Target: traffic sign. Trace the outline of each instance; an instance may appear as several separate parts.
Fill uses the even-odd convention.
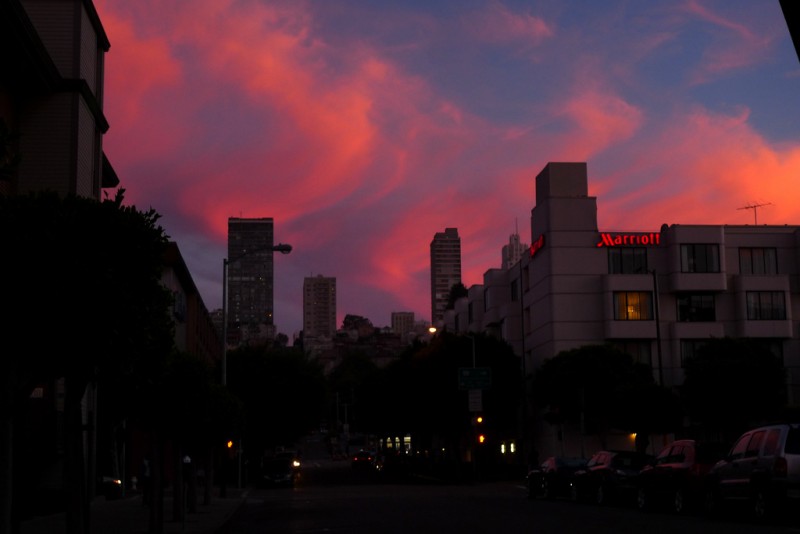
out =
[[[491,367],[467,367],[458,369],[458,380],[459,388],[463,390],[478,389],[489,389],[491,386]]]

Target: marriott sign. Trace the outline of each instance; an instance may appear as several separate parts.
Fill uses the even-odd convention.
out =
[[[660,245],[660,233],[648,233],[638,234],[626,233],[622,234],[600,233],[600,240],[596,246],[599,247],[637,246],[655,246]]]

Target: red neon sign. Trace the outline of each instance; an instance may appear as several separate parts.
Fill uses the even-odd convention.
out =
[[[544,234],[543,234],[530,246],[530,257],[533,258],[537,252],[543,248],[545,243]]]
[[[622,234],[600,233],[601,240],[595,246],[600,247],[633,246],[634,245],[643,246],[655,246],[660,245],[660,233],[638,234]]]

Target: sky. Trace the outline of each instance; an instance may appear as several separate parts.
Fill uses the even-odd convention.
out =
[[[128,204],[157,211],[166,233],[177,243],[208,310],[222,308],[222,272],[229,217],[273,217],[276,242],[292,244],[291,255],[275,254],[275,325],[290,337],[302,328],[302,279],[320,274],[337,278],[337,325],[347,313],[364,316],[377,326],[390,326],[392,311],[413,311],[418,320],[430,320],[430,244],[435,233],[454,226],[461,236],[463,284],[481,284],[486,270],[501,267],[501,250],[517,228],[524,242],[530,243],[530,213],[535,204],[534,177],[551,161],[587,162],[590,195],[597,197],[599,231],[657,232],[663,224],[754,224],[756,203],[758,224],[800,224],[800,63],[778,0],[585,0],[136,0],[93,0],[111,44],[105,59],[104,111],[110,124],[103,147],[118,175]]]

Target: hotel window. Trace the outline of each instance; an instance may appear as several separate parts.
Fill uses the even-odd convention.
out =
[[[784,292],[780,291],[750,291],[746,293],[747,307],[747,320],[785,320],[786,316],[785,297]]]
[[[519,280],[513,280],[511,283],[511,301],[515,302],[519,300]]]
[[[643,247],[615,247],[608,249],[608,262],[609,274],[647,274],[647,250]]]
[[[685,244],[681,246],[681,271],[685,273],[716,273],[720,272],[719,247],[717,244]]]
[[[681,294],[677,296],[678,314],[678,321],[687,322],[692,322],[715,321],[715,302],[714,295],[710,294]]]
[[[739,255],[740,273],[748,275],[773,275],[777,274],[777,252],[775,248],[739,248]]]
[[[613,296],[614,300],[614,319],[626,321],[653,320],[652,294],[649,292],[615,292]]]

